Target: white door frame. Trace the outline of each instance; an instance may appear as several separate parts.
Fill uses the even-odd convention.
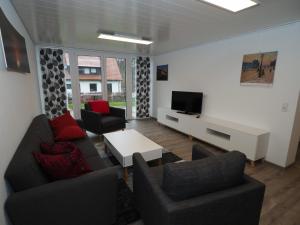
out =
[[[82,50],[73,50],[75,49],[70,50],[66,49],[65,52],[68,52],[70,56],[70,73],[74,74],[72,80],[71,78],[72,84],[72,90],[73,106],[74,114],[75,118],[81,118],[80,111],[80,92],[79,81],[78,60],[78,56],[92,56],[100,58],[101,66],[102,70],[101,71],[102,80],[101,85],[102,89],[103,99],[107,100],[107,91],[106,58],[121,58],[125,59],[126,63],[126,119],[132,119],[132,75],[131,60],[136,57],[136,55],[128,54],[124,54],[110,53],[98,51]],[[74,81],[74,86],[73,84]]]

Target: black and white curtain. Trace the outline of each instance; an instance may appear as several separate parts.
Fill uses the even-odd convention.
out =
[[[136,69],[137,75],[136,79],[137,96],[136,101],[137,105],[137,109],[136,116],[139,118],[147,118],[151,115],[149,114],[150,102],[150,58],[148,57],[138,57],[136,61]]]
[[[42,74],[42,88],[44,96],[44,106],[46,115],[50,119],[63,114],[66,110],[66,97],[65,76],[64,72],[63,51],[59,49],[41,48],[40,53],[40,62]]]

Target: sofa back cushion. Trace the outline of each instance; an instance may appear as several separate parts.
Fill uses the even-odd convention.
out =
[[[41,185],[48,183],[48,180],[39,167],[32,155],[33,151],[40,151],[40,143],[45,142],[49,143],[53,143],[54,139],[51,128],[45,115],[40,115],[33,119],[33,120],[21,142],[18,147],[12,159],[9,164],[7,169],[5,173],[5,178],[9,183],[12,188],[15,192],[24,190],[33,187]]]
[[[245,155],[236,151],[231,152],[198,160],[187,162],[165,164],[163,174],[162,188],[169,197],[177,201],[186,199],[204,194],[221,190],[241,184],[243,181],[244,171],[246,160]]]

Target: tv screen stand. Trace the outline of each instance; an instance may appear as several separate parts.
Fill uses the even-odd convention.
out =
[[[230,151],[237,150],[244,153],[247,157],[247,158],[253,162],[257,160],[265,158],[267,152],[270,132],[260,129],[229,121],[206,116],[202,114],[201,117],[187,114],[184,112],[178,112],[169,108],[158,108],[158,112],[157,116],[158,122],[193,137],[204,141],[221,148]]]

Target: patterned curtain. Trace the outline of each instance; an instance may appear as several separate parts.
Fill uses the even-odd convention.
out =
[[[150,58],[148,57],[138,57],[136,61],[136,67],[137,75],[136,79],[137,97],[136,101],[137,105],[137,111],[136,116],[139,118],[147,118],[151,115],[149,114],[150,102]]]
[[[46,115],[50,119],[63,114],[66,110],[66,93],[64,68],[63,57],[63,51],[60,49],[54,49],[46,48],[40,50],[40,62],[42,74],[42,86],[44,97],[44,104]]]

